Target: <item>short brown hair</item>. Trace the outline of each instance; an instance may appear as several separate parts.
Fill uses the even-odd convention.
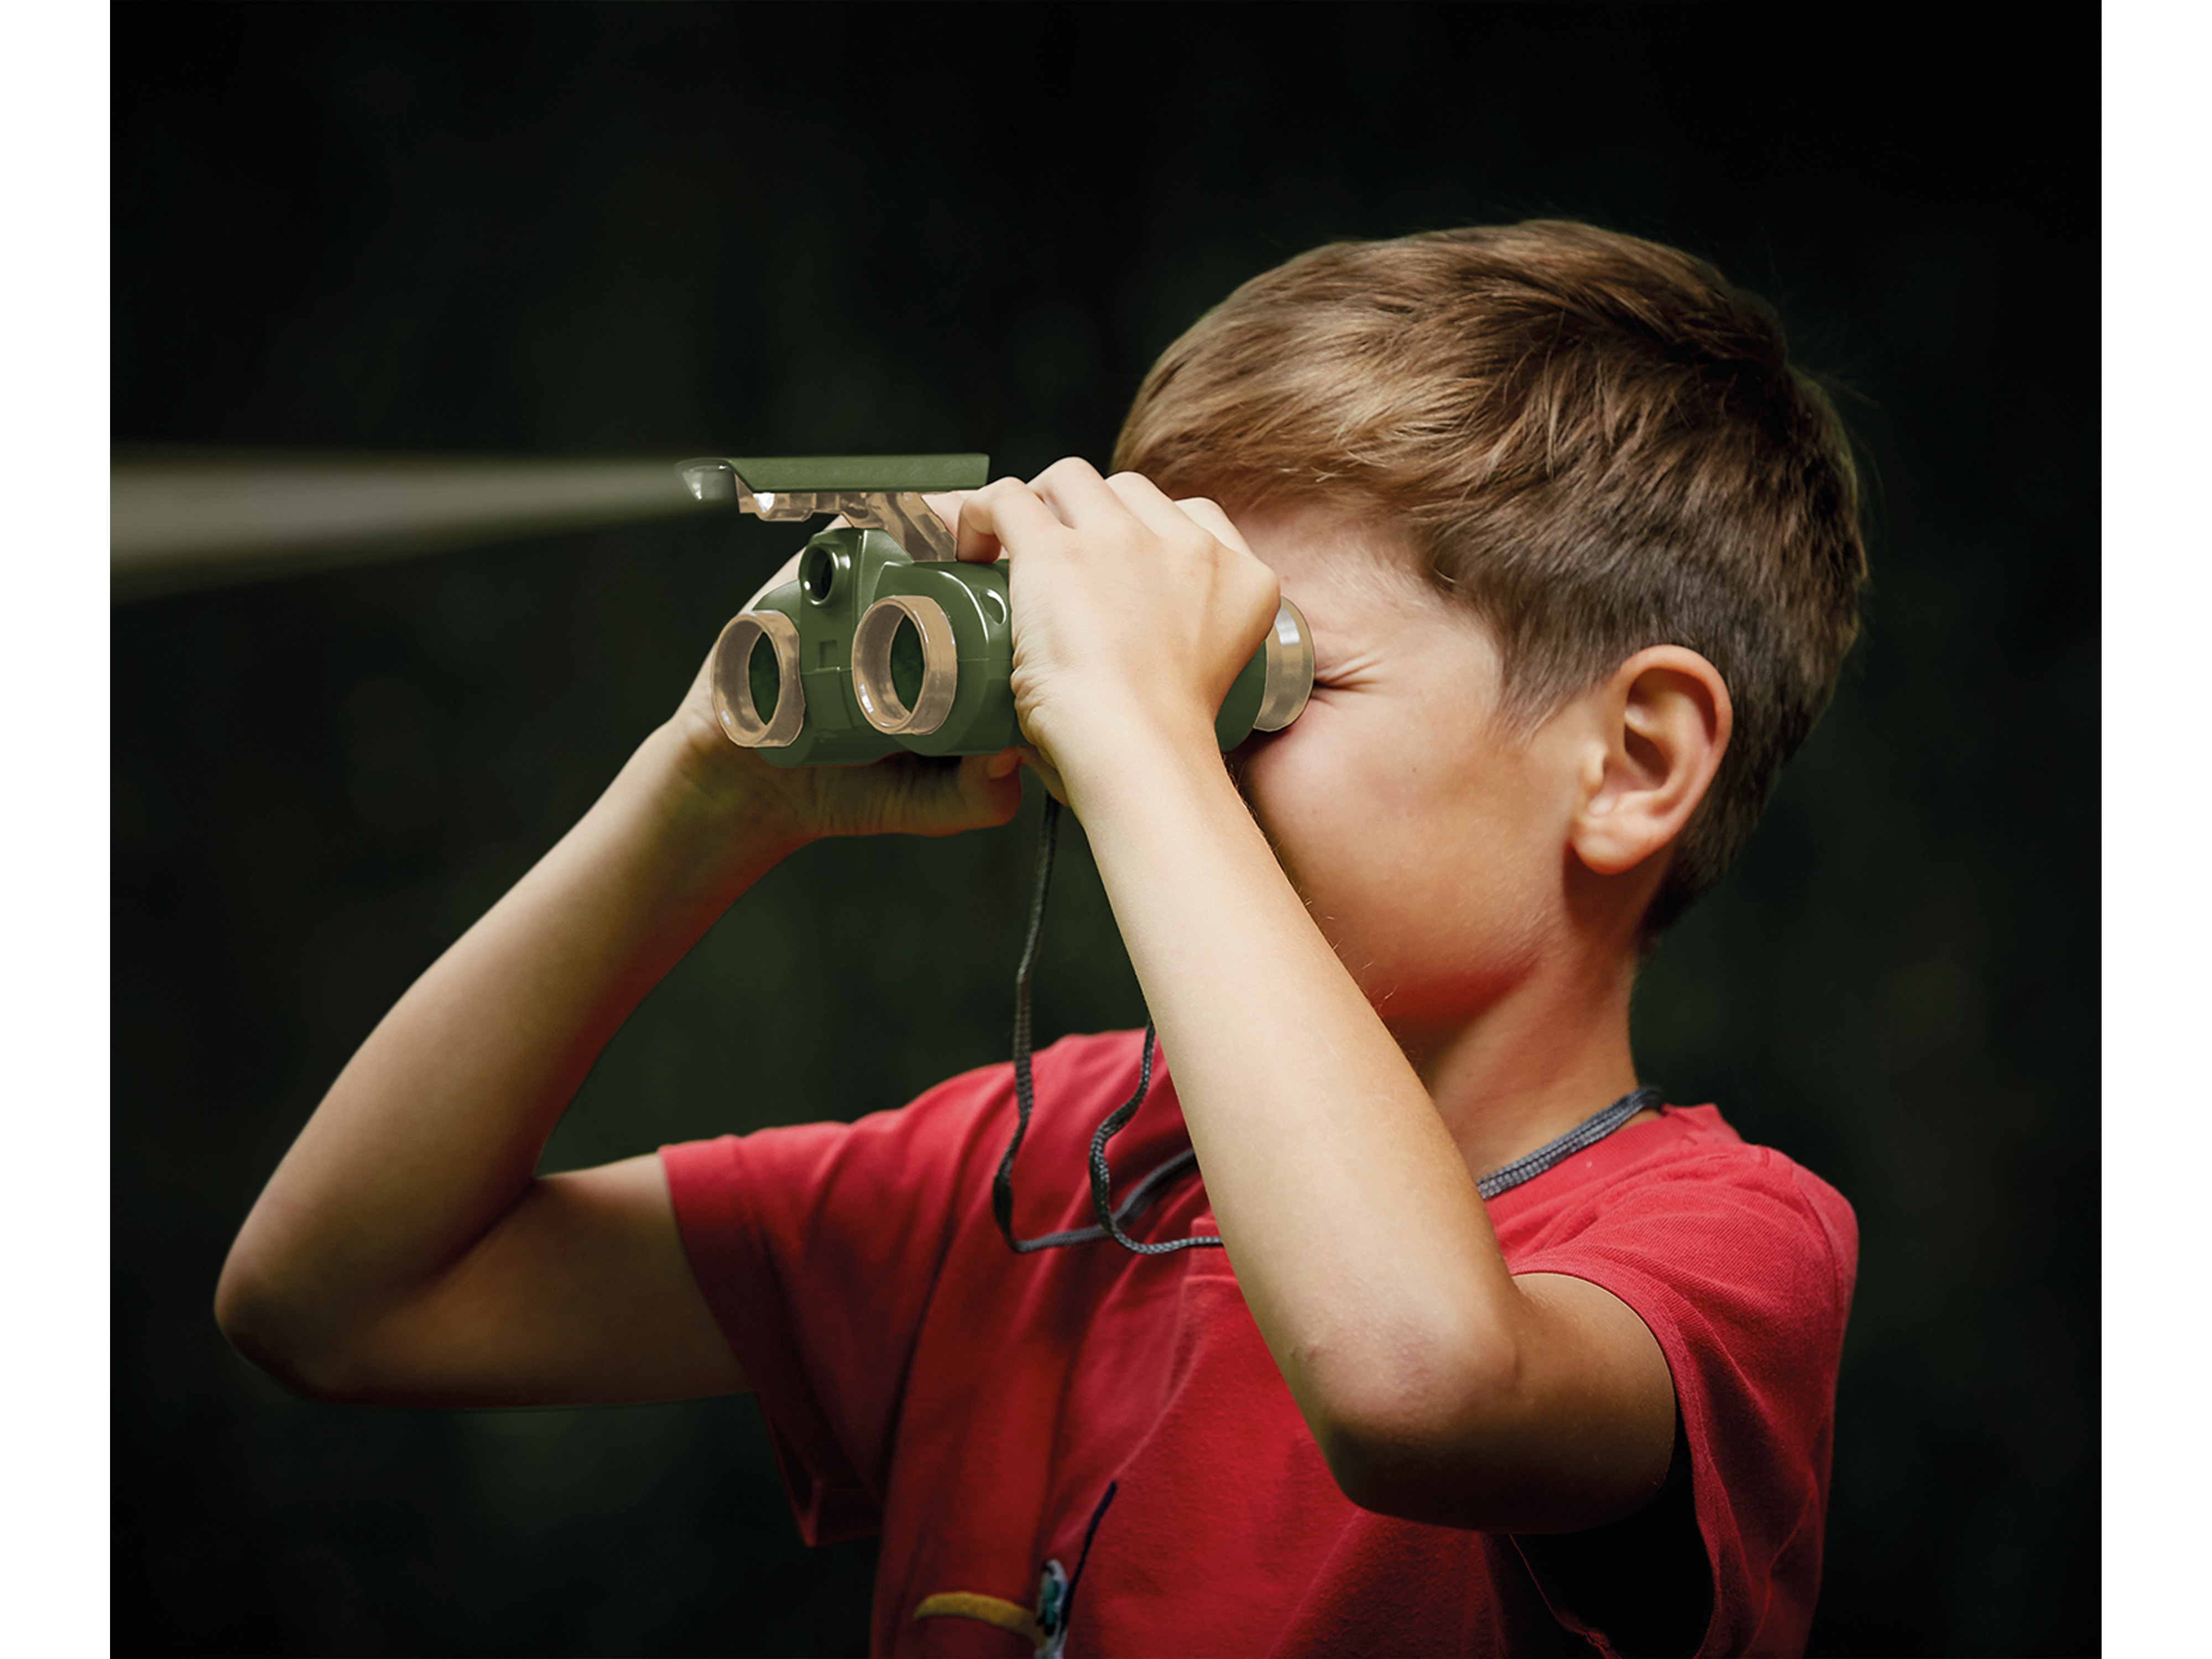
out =
[[[1667,246],[1571,222],[1541,221],[1317,247],[1243,284],[1166,349],[1142,385],[1116,445],[1115,467],[1142,472],[1175,495],[1212,495],[1230,511],[1307,502],[1385,514],[1407,535],[1432,582],[1471,605],[1493,631],[1504,660],[1507,716],[1525,731],[1649,644],[1679,643],[1707,657],[1729,687],[1734,732],[1712,787],[1682,836],[1644,925],[1656,936],[1723,873],[1751,834],[1779,771],[1824,709],[1857,625],[1857,592],[1865,574],[1854,466],[1842,425],[1818,386],[1790,364],[1776,314],[1705,262]]]

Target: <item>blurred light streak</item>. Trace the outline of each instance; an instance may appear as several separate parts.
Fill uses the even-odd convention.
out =
[[[697,510],[668,459],[530,459],[166,451],[138,456],[117,454],[111,465],[111,594],[118,601],[291,574],[303,570],[441,551],[514,538]]]

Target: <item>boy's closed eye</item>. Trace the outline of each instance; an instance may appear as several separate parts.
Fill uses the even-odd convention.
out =
[[[1320,601],[1313,604],[1285,586],[1285,595],[1301,606],[1315,642],[1314,693],[1352,688],[1372,683],[1389,656],[1370,629],[1360,629],[1358,618],[1317,595]]]
[[[1332,698],[1374,689],[1389,684],[1389,666],[1387,654],[1379,649],[1346,648],[1340,645],[1334,652],[1318,648],[1320,637],[1316,629],[1317,648],[1312,696],[1326,702]]]

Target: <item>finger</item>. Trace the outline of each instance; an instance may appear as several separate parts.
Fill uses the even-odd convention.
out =
[[[1087,528],[1128,516],[1128,509],[1093,465],[1080,458],[1071,457],[1054,463],[1031,481],[1030,488],[1069,527]]]
[[[956,545],[963,562],[994,562],[1002,551],[1012,553],[1018,545],[1060,532],[1066,526],[1030,488],[1016,479],[1001,479],[969,496],[962,505],[961,521]]]
[[[1212,499],[1199,496],[1172,499],[1145,476],[1130,471],[1113,475],[1106,481],[1134,514],[1158,533],[1169,534],[1188,530],[1194,525],[1234,550],[1249,557],[1256,556],[1225,512]]]
[[[1022,763],[1035,772],[1053,798],[1063,805],[1069,804],[1064,782],[1056,768],[1033,745],[1021,745],[1019,751]]]
[[[951,769],[931,768],[926,778],[916,779],[922,792],[915,798],[915,811],[910,822],[902,826],[915,833],[940,836],[1006,823],[1020,807],[1021,786],[1017,766],[995,775],[990,769],[994,756],[966,756]]]
[[[1158,535],[1164,537],[1188,537],[1197,522],[1149,479],[1135,472],[1121,472],[1103,481],[1125,511]],[[1196,526],[1211,535],[1211,526]]]
[[[1232,520],[1215,501],[1206,497],[1177,498],[1172,505],[1227,545],[1249,556],[1256,556]]]
[[[1002,758],[998,756],[963,756],[955,775],[959,805],[957,822],[948,823],[940,833],[954,833],[969,829],[999,825],[1008,822],[1019,809],[1022,790],[1018,763],[1008,765],[1003,773],[991,769]]]
[[[823,833],[833,835],[907,834],[940,837],[1006,822],[1018,810],[1021,787],[1018,775],[995,779],[986,775],[985,764],[992,757],[965,757],[951,763],[901,751],[863,765],[799,769],[817,774],[814,780],[820,793],[816,810]]]
[[[957,522],[953,525],[957,556],[966,562],[994,562],[1000,550],[992,503],[1009,488],[1019,488],[1018,481],[1005,477],[963,496]]]
[[[924,492],[922,501],[938,517],[957,540],[962,505],[968,497],[975,493],[972,489],[945,492]]]

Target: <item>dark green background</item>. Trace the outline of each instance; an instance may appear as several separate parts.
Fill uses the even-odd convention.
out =
[[[114,15],[114,428],[119,441],[538,454],[986,450],[1006,469],[1108,452],[1121,408],[1152,356],[1232,283],[1322,240],[1562,212],[1689,246],[1779,302],[1803,357],[1837,375],[1865,459],[1874,577],[1864,643],[1740,870],[1668,939],[1638,995],[1644,1073],[1825,1174],[1857,1205],[1863,1271],[1842,1376],[1821,1653],[2073,1653],[2095,1646],[2097,1604],[2096,13],[2084,7],[1954,38],[1925,11],[1858,8],[120,7]],[[831,1653],[863,1644],[870,1549],[799,1547],[750,1401],[592,1413],[450,1415],[322,1409],[296,1402],[228,1352],[208,1313],[219,1261],[256,1190],[340,1063],[408,981],[562,831],[678,697],[721,623],[797,537],[710,515],[121,606],[113,615],[114,1637],[123,1653]],[[554,1142],[556,1165],[787,1118],[857,1114],[1004,1053],[1036,802],[1015,827],[957,840],[818,846],[747,896],[617,1039]],[[1135,1020],[1140,1006],[1086,860],[1069,863],[1040,992],[1044,1035]]]

